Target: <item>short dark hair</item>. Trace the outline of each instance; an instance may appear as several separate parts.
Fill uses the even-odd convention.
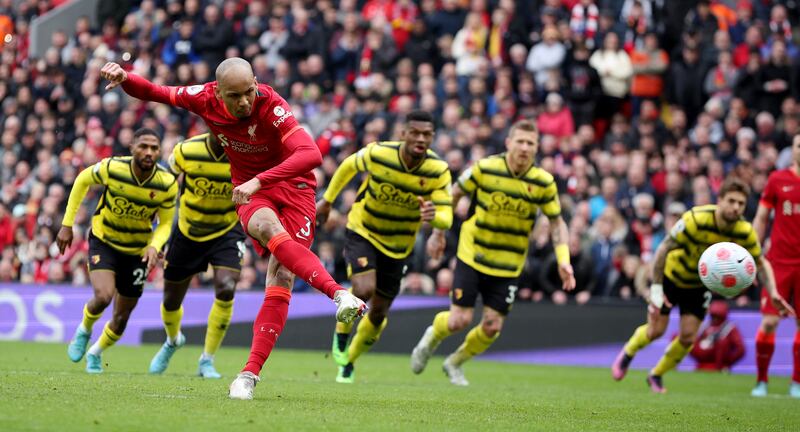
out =
[[[133,138],[134,142],[138,138],[142,136],[149,135],[156,137],[160,144],[161,138],[161,136],[154,130],[150,128],[143,127],[138,129],[134,132]]]
[[[743,193],[746,197],[750,197],[751,190],[750,186],[742,179],[738,177],[734,176],[728,176],[724,181],[720,188],[719,193],[719,197],[721,198],[730,192],[738,192]]]
[[[430,123],[435,124],[434,118],[432,114],[426,111],[420,110],[414,110],[407,114],[405,119],[406,123],[413,121],[427,122]]]
[[[523,119],[518,121],[513,124],[509,130],[508,135],[509,137],[513,135],[515,131],[519,130],[527,132],[537,132],[538,134],[538,129],[536,123],[532,120],[527,119]]]

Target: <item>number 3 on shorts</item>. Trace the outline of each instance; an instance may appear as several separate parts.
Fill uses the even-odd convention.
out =
[[[505,301],[509,304],[513,304],[515,299],[516,291],[517,293],[518,287],[515,285],[509,285],[508,288],[508,296]]]
[[[140,286],[144,285],[145,281],[145,270],[140,268],[138,268],[133,270],[134,281],[133,284],[135,286]]]

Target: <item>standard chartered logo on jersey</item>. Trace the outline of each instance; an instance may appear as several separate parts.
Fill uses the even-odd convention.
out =
[[[115,197],[110,201],[111,205],[109,207],[111,212],[118,217],[134,219],[152,219],[157,209],[152,209],[146,206],[133,203],[123,197]]]
[[[379,183],[377,187],[377,194],[376,199],[381,202],[409,209],[419,209],[419,203],[416,195],[403,191],[388,183]]]
[[[488,207],[488,212],[497,213],[504,215],[517,217],[525,219],[530,216],[531,209],[527,202],[521,199],[510,197],[503,192],[495,191],[490,194],[489,199],[490,203]]]
[[[216,198],[231,199],[233,186],[230,182],[218,182],[203,178],[198,178],[194,184],[194,192],[198,197],[216,199]]]

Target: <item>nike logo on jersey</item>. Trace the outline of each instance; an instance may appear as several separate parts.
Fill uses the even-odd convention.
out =
[[[739,259],[738,258],[737,263],[741,264],[746,258],[747,257],[743,257]]]

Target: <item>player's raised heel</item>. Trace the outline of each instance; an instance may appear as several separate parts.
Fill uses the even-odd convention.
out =
[[[793,398],[800,399],[800,383],[798,383],[793,381],[790,385],[789,391],[789,395]]]
[[[213,359],[209,358],[205,358],[201,357],[199,361],[198,370],[198,376],[207,379],[220,379],[221,375],[216,370],[214,366]]]
[[[79,326],[76,330],[72,339],[68,345],[68,349],[67,351],[69,359],[73,362],[79,362],[83,357],[86,352],[91,335],[91,333],[85,331]]]
[[[420,374],[425,368],[430,358],[438,345],[433,343],[434,337],[434,331],[433,326],[428,326],[420,340],[413,350],[411,356],[411,369],[413,373]]]
[[[170,360],[176,350],[185,344],[185,336],[179,332],[176,342],[172,344],[165,342],[150,362],[149,369],[149,373],[154,374],[161,374],[167,369]]]
[[[331,352],[333,358],[337,365],[344,366],[348,364],[349,360],[348,355],[348,351],[349,343],[345,345],[344,349],[340,350],[339,337],[339,333],[334,332]]]
[[[760,381],[759,380],[756,385],[751,391],[751,396],[756,397],[766,397],[768,393],[768,386],[766,382]]]
[[[94,355],[90,353],[86,355],[86,372],[92,374],[99,374],[103,372],[101,357],[100,355]]]
[[[469,384],[468,380],[465,377],[463,370],[460,365],[453,364],[451,357],[453,356],[448,356],[445,360],[443,364],[443,370],[450,380],[451,384],[458,386],[468,386]]]
[[[354,383],[354,366],[352,363],[348,363],[344,366],[340,366],[336,379],[337,384],[338,383],[350,384]]]
[[[647,377],[646,381],[651,390],[655,393],[661,394],[665,394],[667,391],[663,385],[663,381],[661,376],[653,375],[652,374]]]
[[[346,290],[342,289],[342,290],[337,291],[334,297],[334,301],[337,307],[336,317],[337,321],[347,324],[354,321],[358,317],[362,316],[367,311],[368,307],[363,301]]]
[[[611,367],[612,376],[614,380],[618,381],[622,380],[625,376],[627,372],[632,359],[632,357],[628,356],[623,348],[614,361]]]
[[[259,381],[260,383],[260,378],[251,372],[246,371],[238,374],[229,387],[229,398],[241,400],[253,400],[254,388]]]

